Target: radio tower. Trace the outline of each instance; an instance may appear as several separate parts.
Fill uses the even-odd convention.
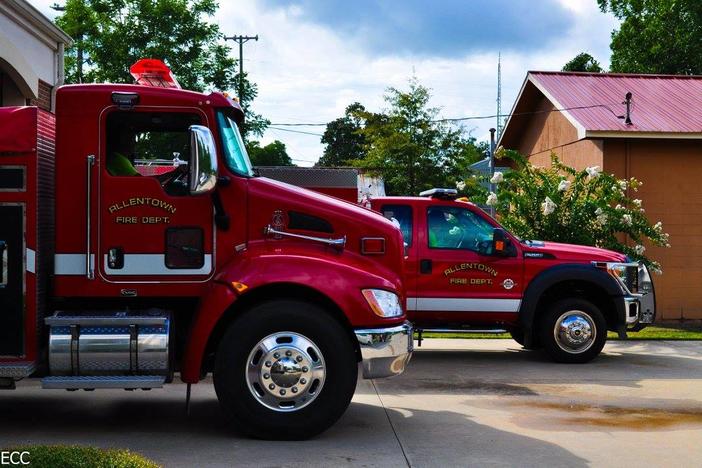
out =
[[[496,134],[496,140],[499,140],[503,127],[503,123],[501,99],[501,54],[502,53],[498,52],[498,57],[497,80],[497,96],[496,103],[497,101]]]

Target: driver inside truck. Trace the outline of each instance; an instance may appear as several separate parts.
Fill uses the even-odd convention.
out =
[[[448,214],[450,219],[447,218],[447,214],[441,208],[429,208],[427,219],[428,223],[429,248],[450,248],[452,249],[459,248],[463,235],[462,229],[458,225],[456,217],[452,214]]]
[[[108,151],[107,166],[107,170],[111,176],[140,176],[139,172],[135,169],[133,161],[135,157],[135,136],[132,132],[122,131],[116,135],[114,146],[111,151]]]

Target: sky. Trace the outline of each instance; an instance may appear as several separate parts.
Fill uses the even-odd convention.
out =
[[[498,53],[502,64],[502,110],[506,115],[512,107],[528,70],[559,70],[578,53],[586,51],[595,57],[606,69],[609,65],[611,32],[620,24],[613,16],[599,11],[596,0],[237,0],[219,0],[220,7],[213,19],[226,35],[259,35],[259,40],[245,43],[243,65],[251,81],[257,82],[259,94],[253,108],[274,123],[260,141],[265,144],[277,139],[284,142],[294,163],[303,166],[313,165],[323,152],[320,136],[325,126],[283,126],[292,123],[324,123],[342,116],[347,105],[357,101],[371,111],[381,111],[387,107],[382,97],[389,86],[405,90],[412,75],[432,91],[431,106],[440,108],[443,118],[495,115],[496,111]],[[479,140],[489,140],[489,128],[496,125],[495,118],[464,121],[464,130]],[[30,0],[40,11],[53,18],[56,13],[49,7],[57,0]],[[231,41],[232,53],[238,57],[238,46]]]

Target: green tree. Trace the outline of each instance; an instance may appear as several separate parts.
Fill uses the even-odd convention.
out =
[[[598,61],[593,56],[586,52],[582,52],[569,61],[562,69],[562,71],[591,72],[600,73],[604,71]]]
[[[611,54],[611,71],[618,72],[676,74],[702,74],[702,3],[698,0],[598,0],[599,7],[604,12],[610,11],[622,22],[619,30],[612,31]]]
[[[430,91],[413,78],[409,82],[409,89],[404,91],[390,87],[384,97],[390,108],[383,114],[374,114],[367,112],[354,112],[366,122],[360,133],[365,139],[366,154],[362,159],[354,161],[354,165],[384,179],[387,193],[401,195],[415,195],[423,190],[435,187],[453,186],[455,181],[468,173],[470,164],[482,158],[482,153],[475,143],[475,139],[463,137],[464,131],[438,119],[440,109],[429,107]]]
[[[646,255],[646,245],[668,246],[669,235],[663,231],[661,222],[652,225],[646,217],[641,200],[635,198],[635,193],[643,183],[635,179],[618,179],[611,174],[603,173],[597,165],[578,171],[565,165],[553,153],[551,167],[535,167],[515,151],[505,151],[499,148],[495,157],[511,160],[513,169],[506,173],[496,172],[492,179],[497,188],[495,193],[489,192],[474,177],[457,184],[462,193],[483,204],[495,207],[499,221],[518,236],[525,239],[552,241],[595,246],[622,252],[634,259],[643,261],[655,271],[660,271],[660,265]],[[628,238],[633,242],[622,242]]]
[[[56,18],[56,23],[77,41],[66,53],[66,77],[68,83],[93,82],[132,83],[133,79],[129,73],[129,67],[141,58],[157,58],[167,63],[183,88],[198,91],[212,90],[237,90],[238,79],[235,59],[231,57],[230,48],[224,44],[218,25],[210,20],[218,8],[217,0],[66,0],[61,15]],[[251,104],[257,94],[257,87],[244,78],[244,92],[240,99],[243,108],[248,111],[247,120],[243,128],[244,137],[262,134],[269,122],[251,111]]]
[[[255,166],[292,166],[294,165],[290,157],[287,153],[285,144],[280,141],[276,140],[275,141],[265,146],[261,147],[259,141],[252,141],[247,144],[247,150],[252,163]]]
[[[318,166],[335,167],[346,166],[350,165],[352,161],[364,159],[366,155],[365,145],[366,143],[364,135],[361,133],[364,123],[361,115],[367,112],[365,107],[359,103],[355,102],[346,107],[343,117],[334,120],[328,123],[321,139],[321,143],[326,145],[322,156],[317,163]]]

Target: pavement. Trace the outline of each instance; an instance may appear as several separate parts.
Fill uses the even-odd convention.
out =
[[[406,373],[396,378],[371,381],[360,380],[351,407],[334,427],[314,439],[301,442],[275,442],[246,439],[225,422],[210,383],[194,386],[191,416],[184,415],[185,385],[175,384],[159,390],[132,392],[117,391],[73,392],[41,390],[37,380],[20,381],[17,391],[0,392],[0,448],[29,443],[62,443],[127,448],[168,467],[247,466],[277,467],[282,466],[417,466],[547,466],[570,467],[599,466],[700,466],[702,449],[702,342],[609,342],[601,356],[587,365],[552,364],[543,353],[526,351],[510,340],[427,339],[416,352]]]

